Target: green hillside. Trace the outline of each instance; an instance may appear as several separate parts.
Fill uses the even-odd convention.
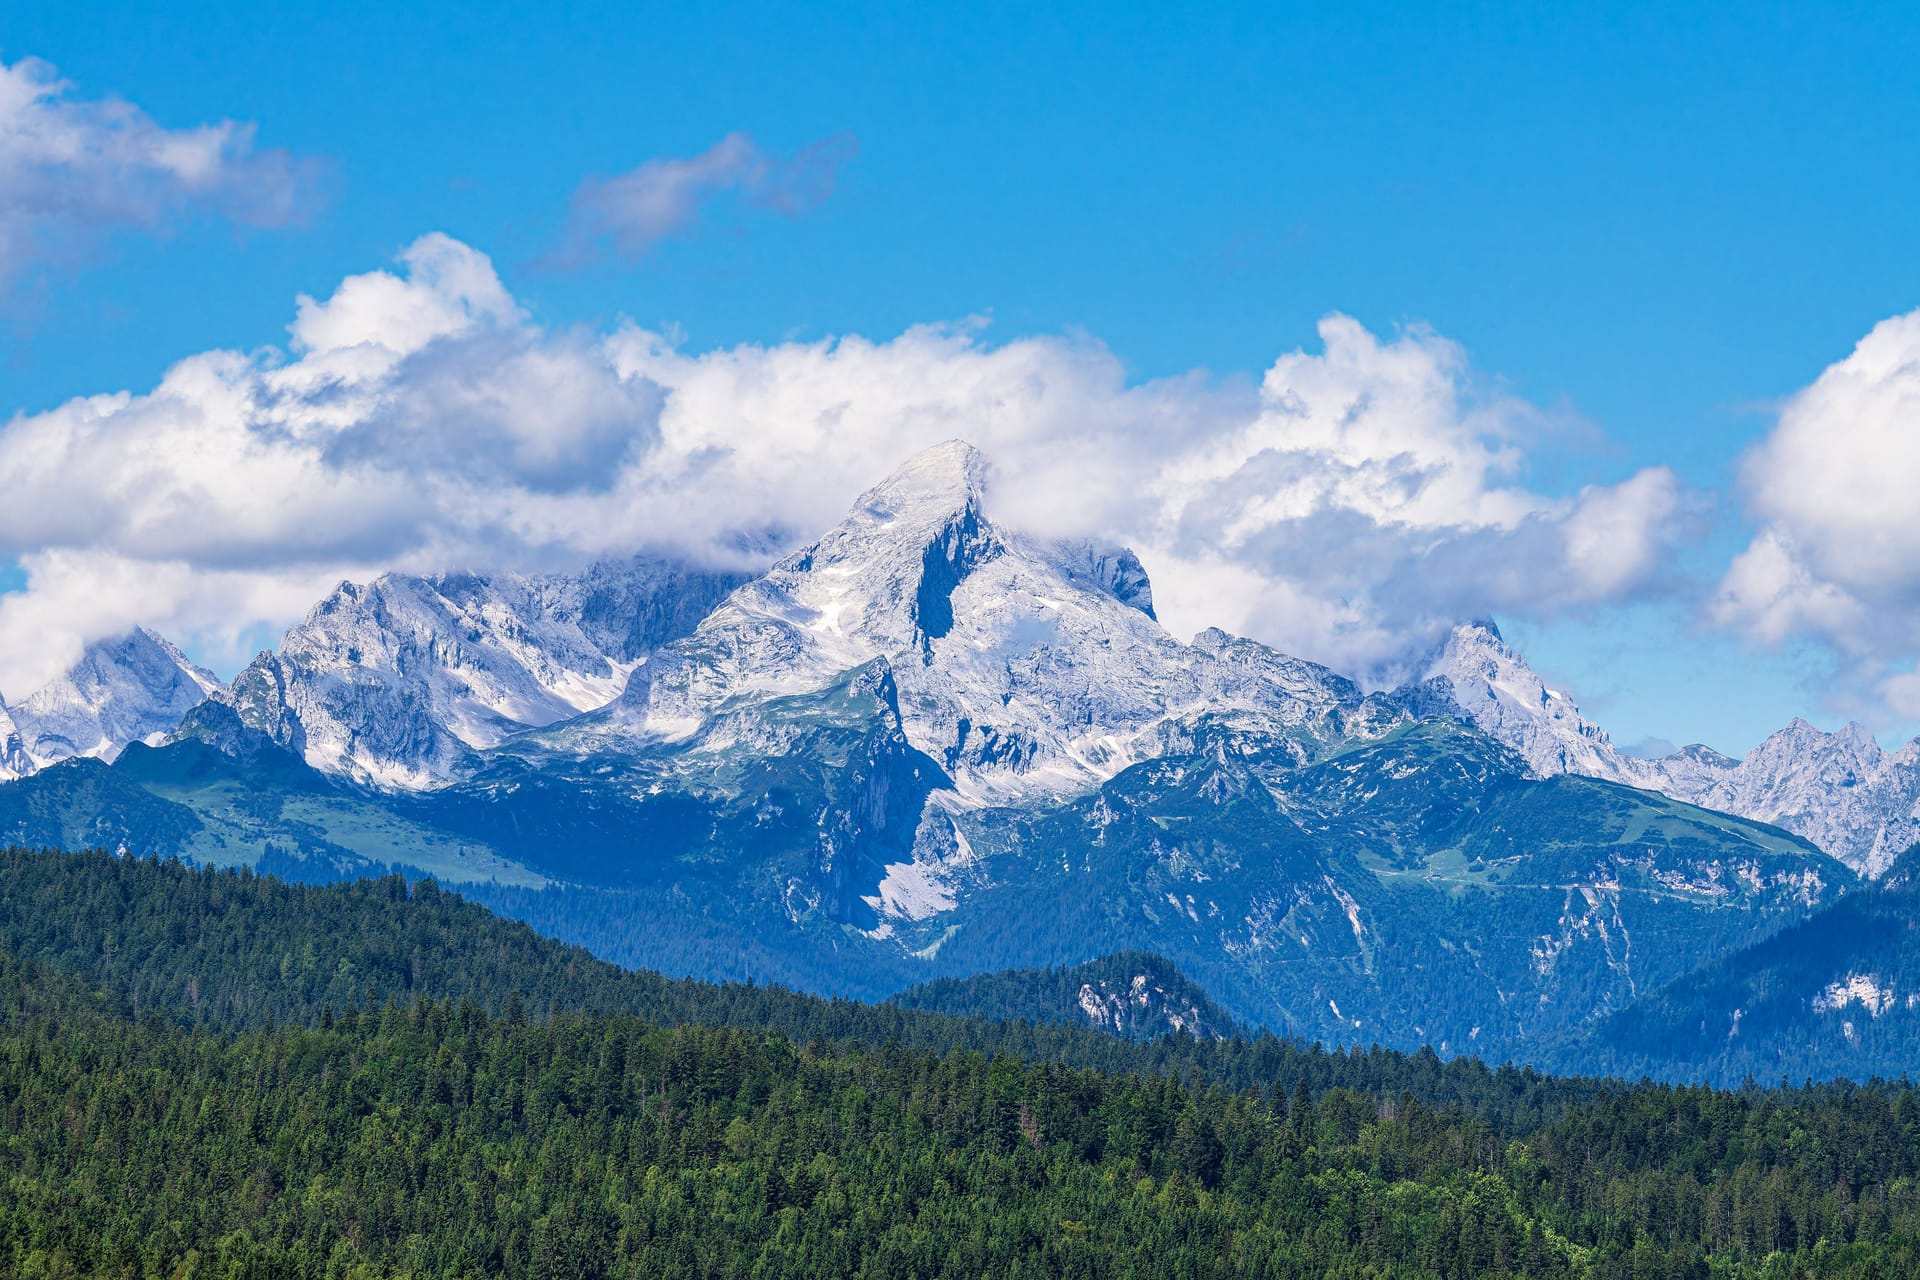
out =
[[[1712,960],[1570,1039],[1549,1059],[1627,1074],[1649,1073],[1663,1078],[1737,1083],[1744,1079],[1904,1077],[1920,1068],[1920,854],[1909,851],[1879,883],[1850,894],[1820,913],[1765,940]]]
[[[1336,1277],[1377,1280],[1908,1277],[1920,1259],[1920,1097],[1907,1087],[1740,1091],[1566,1081],[1395,1052],[1328,1054],[1275,1042],[1168,1037],[1143,1047],[1087,1031],[1034,1028],[622,974],[432,889],[392,880],[325,889],[121,858],[13,853],[6,858],[6,934],[28,953],[0,952],[0,1274],[24,1277],[542,1277]],[[646,1016],[582,1008],[653,998]],[[438,965],[430,951],[475,936]]]
[[[1044,969],[1008,970],[924,983],[892,996],[891,1002],[910,1008],[996,1019],[1092,1027],[1134,1040],[1147,1040],[1173,1032],[1214,1039],[1235,1033],[1237,1024],[1204,991],[1163,958],[1147,952],[1121,952],[1078,965]]]

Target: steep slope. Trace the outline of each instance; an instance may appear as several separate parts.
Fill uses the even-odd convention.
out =
[[[0,782],[13,780],[34,772],[36,766],[27,754],[17,725],[4,705],[0,705]]]
[[[1093,1028],[1131,1040],[1144,1041],[1175,1033],[1209,1040],[1233,1034],[1237,1025],[1208,995],[1164,958],[1146,952],[1124,952],[1065,967],[1000,971],[921,984],[894,995],[890,1002],[910,1009]]]
[[[1835,899],[1854,879],[1845,868],[1787,833],[1615,785],[1580,778],[1532,779],[1513,755],[1475,731],[1442,720],[1359,746],[1304,769],[1270,775],[1218,743],[1196,755],[1141,764],[1066,807],[959,814],[972,884],[956,908],[898,924],[900,938],[956,972],[1071,962],[1075,952],[1144,949],[1166,956],[1238,1017],[1308,1037],[1526,1056],[1541,1038],[1618,1008],[1725,950],[1759,938]]]
[[[1802,836],[1863,875],[1879,876],[1899,853],[1920,839],[1920,739],[1893,754],[1884,751],[1866,728],[1855,723],[1828,734],[1798,718],[1737,761],[1702,746],[1690,746],[1658,760],[1639,759],[1620,753],[1602,729],[1585,719],[1568,695],[1549,689],[1489,622],[1457,627],[1425,663],[1419,680],[1400,691],[1402,699],[1425,714],[1458,714],[1518,753],[1536,776],[1582,775],[1658,791],[1685,802],[1781,826]]]
[[[261,654],[222,697],[247,725],[299,754],[317,769],[382,786],[415,788],[440,784],[473,769],[480,752],[526,730],[555,723],[612,701],[655,648],[687,632],[741,578],[725,572],[691,569],[654,556],[596,565],[583,575],[384,577],[366,586],[344,583],[289,632],[278,650]]]
[[[128,634],[88,645],[77,663],[51,682],[0,710],[0,778],[23,776],[60,761],[80,756],[111,760],[130,743],[156,738],[174,730],[188,710],[219,689],[217,677],[191,663],[174,645],[142,627]]]
[[[1490,619],[1456,627],[1421,665],[1420,675],[1402,694],[1428,714],[1459,714],[1518,754],[1537,777],[1571,773],[1647,786],[1658,774],[1619,752],[1603,729],[1584,719],[1574,701],[1563,692],[1548,688],[1517,651],[1510,647]]]
[[[1570,1040],[1550,1058],[1566,1069],[1638,1074],[1732,1085],[1747,1078],[1901,1077],[1920,1066],[1920,872],[1920,854],[1910,852],[1877,884],[1845,897],[1801,923],[1748,947],[1719,956]]]

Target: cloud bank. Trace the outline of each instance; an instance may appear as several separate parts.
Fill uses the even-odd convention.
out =
[[[1346,669],[1382,674],[1452,620],[1492,610],[1539,618],[1653,590],[1687,502],[1673,475],[1659,467],[1571,494],[1538,494],[1523,483],[1528,455],[1549,426],[1537,408],[1484,387],[1458,345],[1419,327],[1385,339],[1342,315],[1321,322],[1321,350],[1283,353],[1255,386],[1196,375],[1131,385],[1115,355],[1094,340],[1034,336],[994,345],[976,324],[918,327],[882,342],[859,337],[691,353],[631,324],[603,333],[549,330],[532,323],[480,252],[439,234],[410,245],[394,268],[347,278],[327,299],[298,298],[286,350],[212,351],[181,359],[151,391],[87,397],[0,427],[0,554],[26,569],[27,589],[0,598],[0,692],[25,693],[75,656],[84,641],[144,622],[181,638],[216,666],[235,666],[265,629],[287,626],[336,580],[398,569],[539,567],[657,544],[737,562],[742,544],[796,546],[835,522],[857,494],[919,448],[959,435],[994,458],[996,515],[1035,532],[1108,537],[1137,547],[1153,575],[1162,613],[1177,632],[1219,624]]]
[[[643,258],[658,242],[693,225],[705,204],[730,191],[759,206],[793,217],[815,207],[831,195],[839,166],[854,155],[858,144],[850,134],[819,140],[788,158],[769,154],[744,133],[734,132],[697,157],[652,159],[614,178],[588,178],[574,193],[562,247],[549,262],[562,268],[581,267],[608,251],[629,263]]]
[[[0,66],[0,291],[15,283],[30,264],[72,265],[97,247],[100,241],[120,231],[160,232],[188,213],[208,214],[248,226],[279,226],[295,221],[308,212],[315,189],[315,166],[280,150],[256,150],[254,125],[228,121],[182,129],[163,128],[134,105],[114,98],[80,100],[47,62],[29,58]]]

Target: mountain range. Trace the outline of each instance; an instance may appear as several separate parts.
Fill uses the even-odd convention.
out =
[[[1686,802],[1778,825],[1799,834],[1864,875],[1877,877],[1920,838],[1920,739],[1887,753],[1865,726],[1853,722],[1830,734],[1797,717],[1737,761],[1703,745],[1693,745],[1658,759],[1642,759],[1622,753],[1603,730],[1585,719],[1569,696],[1548,688],[1488,621],[1457,627],[1426,663],[1418,692],[1425,704],[1458,713],[1519,753],[1537,776],[1568,774],[1602,778],[1661,793]]]
[[[1483,622],[1458,626],[1401,689],[1369,692],[1334,671],[1214,629],[1182,642],[1157,622],[1147,570],[1125,547],[1035,538],[993,520],[987,460],[957,441],[921,454],[858,499],[841,525],[756,574],[698,567],[652,552],[571,574],[390,576],[338,588],[226,686],[145,631],[93,647],[68,676],[6,708],[0,838],[46,845],[97,845],[323,880],[394,867],[432,873],[501,910],[616,959],[704,977],[757,977],[863,997],[999,969],[1068,967],[1104,954],[1152,950],[1201,983],[1227,1018],[1311,1037],[1523,1057],[1601,1053],[1580,1038],[1705,968],[1855,900],[1916,836],[1920,745],[1887,755],[1857,726],[1829,736],[1797,721],[1738,762],[1696,746],[1655,761],[1625,755]]]

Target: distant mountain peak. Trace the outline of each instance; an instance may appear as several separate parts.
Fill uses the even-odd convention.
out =
[[[72,667],[7,708],[6,724],[0,724],[0,768],[19,776],[78,755],[113,760],[129,743],[155,738],[172,730],[192,707],[222,687],[216,676],[192,663],[177,646],[143,626],[88,644]]]
[[[687,633],[744,575],[694,567],[657,554],[643,553],[571,574],[526,575],[455,572],[425,577],[388,573],[364,585],[344,581],[285,636],[278,650],[260,654],[223,695],[244,726],[297,753],[318,769],[389,787],[426,788],[460,777],[488,749],[514,736],[603,706],[619,696],[633,672],[660,645]]]
[[[734,744],[746,705],[824,689],[858,666],[885,657],[896,675],[903,730],[914,748],[942,765],[967,800],[985,803],[1036,793],[1068,796],[1139,761],[1183,747],[1196,720],[1215,715],[1304,757],[1345,732],[1362,695],[1333,673],[1243,641],[1212,649],[1183,645],[1157,623],[1146,569],[1130,550],[1089,540],[1045,540],[997,525],[987,515],[987,461],[965,442],[951,441],[922,452],[862,496],[839,524],[729,597],[689,636],[666,651],[608,712],[538,739],[572,758],[607,750],[664,751],[707,740]]]
[[[1548,687],[1515,649],[1508,645],[1490,619],[1456,625],[1420,665],[1417,676],[1403,692],[1426,713],[1445,708],[1445,704],[1520,754],[1536,777],[1572,773],[1626,780],[1633,770],[1602,728],[1586,720],[1570,696]]]

